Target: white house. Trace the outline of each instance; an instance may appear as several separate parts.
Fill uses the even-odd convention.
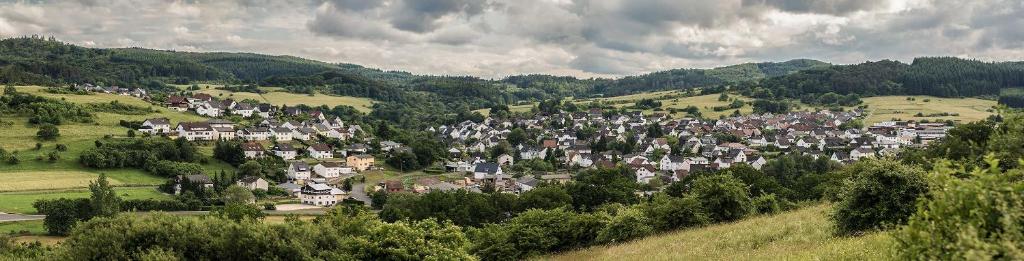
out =
[[[514,164],[514,159],[511,155],[507,154],[502,154],[497,157],[497,161],[499,165],[505,166],[509,166]]]
[[[289,166],[287,175],[290,179],[295,180],[306,180],[310,179],[311,175],[311,170],[308,164],[304,162],[300,161],[293,161]]]
[[[285,160],[292,160],[297,156],[297,152],[291,144],[278,144],[272,148],[274,155],[278,156]]]
[[[251,159],[262,158],[264,155],[264,149],[262,145],[258,143],[252,142],[248,142],[240,144],[246,158]]]
[[[300,195],[300,199],[303,204],[318,206],[332,206],[344,200],[345,195],[344,191],[329,186],[325,184],[315,183],[307,184],[301,189]]]
[[[200,140],[214,140],[214,131],[209,123],[203,122],[183,122],[178,124],[175,130],[177,131],[179,137],[183,137],[187,140],[191,141]]]
[[[151,118],[153,119],[148,119],[143,122],[139,130],[142,133],[154,134],[163,133],[170,133],[170,124],[169,119],[165,118]]]
[[[291,129],[280,127],[270,128],[271,134],[277,141],[289,141],[293,139],[293,132]]]
[[[474,180],[480,181],[490,179],[500,180],[503,172],[500,166],[496,163],[480,163],[475,166],[474,171]]]
[[[321,162],[313,167],[314,172],[319,176],[325,178],[337,178],[344,174],[349,174],[353,173],[352,168],[346,167],[342,163],[338,162]]]
[[[313,144],[313,145],[309,146],[308,151],[311,158],[318,159],[326,159],[333,158],[333,153],[331,147],[323,143]]]
[[[250,190],[254,190],[258,189],[267,190],[269,189],[269,183],[265,180],[259,177],[255,176],[248,176],[243,178],[236,182],[236,185],[247,188]]]
[[[875,155],[875,151],[872,149],[863,147],[859,147],[859,148],[852,150],[849,155],[850,155],[850,159],[855,160],[859,160],[863,158],[872,157],[876,156]]]

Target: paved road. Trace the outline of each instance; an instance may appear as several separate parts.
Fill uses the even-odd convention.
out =
[[[0,213],[0,223],[5,222],[23,221],[32,220],[41,220],[46,216],[42,215],[26,215],[16,214]]]
[[[366,194],[365,189],[365,183],[353,183],[352,185],[352,189],[350,192],[350,197],[357,200],[363,201],[365,205],[369,205],[371,201],[368,195]]]

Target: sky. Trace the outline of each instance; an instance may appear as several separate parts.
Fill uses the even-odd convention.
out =
[[[1024,0],[519,0],[264,0],[152,1],[118,0],[14,1],[0,0],[0,38],[39,34],[86,47],[137,47],[204,52],[213,51],[246,52],[296,56],[329,62],[353,63],[375,68],[439,75],[468,75],[491,78],[534,73],[588,77],[616,77],[677,68],[709,68],[740,63],[810,58],[838,64],[847,64],[886,59],[908,61],[921,56],[955,56],[989,61],[1024,60]]]

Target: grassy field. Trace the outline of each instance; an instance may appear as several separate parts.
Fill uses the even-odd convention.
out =
[[[366,113],[371,112],[374,101],[372,99],[347,96],[335,96],[318,93],[312,96],[301,94],[290,93],[281,88],[275,87],[260,87],[260,89],[268,92],[261,94],[246,92],[234,92],[216,89],[219,85],[215,85],[199,84],[200,88],[197,92],[202,93],[206,93],[218,98],[224,99],[229,98],[237,100],[251,99],[276,105],[293,105],[304,104],[310,106],[315,106],[326,105],[330,107],[341,105],[346,105],[351,106],[360,111]],[[180,89],[185,90],[190,86],[184,85],[175,85]]]
[[[37,212],[32,206],[32,203],[40,199],[73,198],[83,198],[89,196],[89,191],[84,189],[76,190],[56,190],[42,191],[20,192],[8,192],[0,193],[0,212],[13,213],[22,213],[29,214]],[[123,187],[114,189],[122,199],[146,199],[150,198],[157,199],[163,199],[170,198],[170,196],[159,191],[154,187],[132,187],[130,188]]]
[[[986,118],[994,113],[991,109],[996,105],[996,101],[973,98],[943,98],[926,96],[882,96],[863,98],[864,104],[868,106],[870,114],[865,120],[868,124],[896,119],[907,120],[925,120],[936,121],[953,120],[965,122],[977,121]],[[944,113],[960,114],[956,116],[920,117],[914,117],[919,113],[924,115]],[[910,97],[914,100],[907,100]]]
[[[831,209],[826,205],[818,205],[772,216],[755,217],[737,222],[674,232],[617,245],[590,248],[542,258],[540,260],[883,260],[888,259],[891,240],[886,233],[873,233],[857,237],[835,237],[826,213]]]

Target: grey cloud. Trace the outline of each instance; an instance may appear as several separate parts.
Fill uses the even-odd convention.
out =
[[[889,1],[887,0],[744,0],[744,5],[762,5],[777,8],[783,11],[801,13],[842,14],[858,11],[872,10],[881,7]]]
[[[383,1],[375,0],[329,0],[335,7],[342,8],[355,11],[362,11],[372,9],[379,7],[383,4]]]
[[[437,20],[446,15],[460,15],[473,16],[481,13],[487,4],[483,1],[471,0],[399,0],[395,5],[395,12],[391,18],[390,22],[396,28],[401,30],[422,33],[432,31],[438,27]]]

